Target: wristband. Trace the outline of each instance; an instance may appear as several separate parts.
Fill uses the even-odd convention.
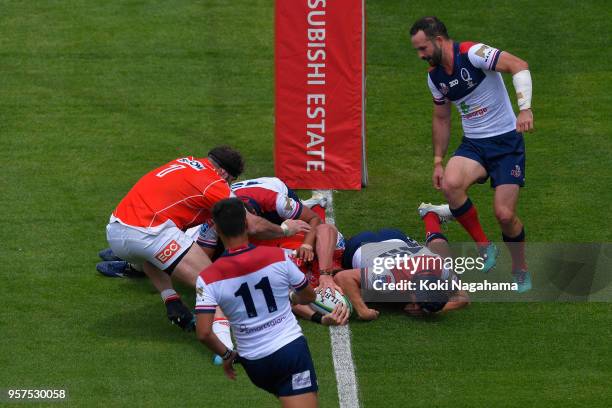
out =
[[[309,250],[313,250],[313,246],[312,245],[303,243],[299,246]]]
[[[321,324],[322,324],[322,319],[323,315],[321,313],[317,312],[315,312],[310,318],[310,320],[316,323]]]
[[[221,356],[222,360],[226,361],[227,360],[230,358],[233,351],[227,347],[225,353]]]
[[[320,276],[332,276],[334,275],[334,271],[329,269],[325,270],[320,270],[319,273]]]
[[[285,237],[290,236],[290,233],[289,228],[286,224],[287,221],[283,221],[280,226],[283,232],[283,234]]]

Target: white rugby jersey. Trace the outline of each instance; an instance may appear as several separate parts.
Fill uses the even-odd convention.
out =
[[[428,248],[423,246],[409,237],[407,237],[407,242],[399,239],[391,239],[378,242],[368,243],[363,243],[355,252],[352,259],[352,267],[356,269],[367,268],[373,268],[375,258],[391,258],[400,257],[400,259],[407,258],[423,258],[417,263],[412,264],[407,262],[408,269],[404,269],[404,271],[414,274],[422,270],[428,270],[441,279],[446,280],[454,276],[451,271],[443,266],[444,262],[440,261],[436,263],[432,261],[427,262],[424,258],[441,258],[439,255],[433,252]],[[442,265],[442,269],[437,267]],[[410,268],[411,264],[414,268]]]
[[[458,43],[454,42],[453,47],[453,71],[451,75],[447,74],[442,66],[438,65],[428,72],[428,83],[435,104],[444,104],[446,99],[454,103],[461,116],[464,133],[466,137],[475,139],[496,136],[512,131],[516,129],[516,118],[502,78],[501,73],[495,71],[495,67],[502,51],[481,43],[466,42]]]
[[[199,275],[196,285],[196,313],[214,313],[216,306],[220,306],[229,321],[236,339],[238,353],[248,359],[258,359],[270,355],[303,334],[292,312],[288,296],[290,288],[300,290],[308,286],[308,280],[281,248],[248,246],[225,252],[221,257]]]
[[[275,177],[264,177],[260,178],[242,181],[234,183],[230,186],[234,195],[242,200],[253,208],[258,215],[279,226],[284,220],[291,219],[298,219],[303,209],[303,205],[294,193],[279,179]],[[211,248],[216,248],[218,241],[218,237],[213,221],[209,218],[200,227],[197,243],[201,246]]]
[[[234,183],[230,186],[235,195],[251,206],[259,216],[265,218],[274,223],[279,224],[288,219],[298,219],[303,209],[303,205],[293,191],[288,188],[286,184],[276,177],[263,177],[254,179],[242,181]]]

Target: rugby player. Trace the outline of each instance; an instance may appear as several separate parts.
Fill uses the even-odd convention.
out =
[[[236,179],[243,171],[243,159],[238,152],[225,145],[211,149],[206,158],[183,157],[172,161],[148,173],[139,180],[121,201],[111,215],[107,229],[107,239],[114,255],[132,264],[142,265],[144,271],[159,292],[166,306],[169,320],[183,329],[193,329],[193,316],[173,288],[172,279],[178,280],[194,288],[198,274],[212,262],[206,254],[185,231],[194,226],[201,224],[210,217],[211,208],[219,200],[233,196],[228,183]],[[282,228],[262,218],[249,214],[249,233],[265,238],[272,238],[299,232],[308,232],[311,226],[298,220]]]
[[[197,318],[196,331],[198,339],[216,354],[222,356],[225,375],[233,381],[236,377],[234,362],[240,362],[253,384],[275,395],[284,407],[316,407],[318,387],[315,370],[306,340],[290,308],[290,302],[304,304],[314,301],[315,294],[306,277],[280,248],[249,245],[247,233],[247,212],[242,202],[236,198],[220,200],[213,208],[213,220],[226,250],[210,267],[201,272],[197,280],[196,314]],[[212,329],[214,312],[219,306],[224,311],[233,329],[237,342],[237,350],[229,349],[214,333]]]
[[[302,220],[310,225],[311,230],[303,235],[299,234],[292,239],[281,238],[273,241],[255,240],[250,241],[258,245],[277,246],[295,250],[300,264],[311,265],[315,260],[316,254],[316,266],[318,282],[315,286],[324,291],[330,289],[333,294],[335,290],[342,292],[341,288],[334,281],[332,274],[340,269],[339,264],[334,264],[334,252],[337,244],[343,240],[335,226],[323,223],[320,217],[308,206],[303,204],[295,192],[289,188],[284,182],[275,177],[262,177],[233,183],[231,188],[235,195],[243,201],[249,210],[275,224],[283,226],[287,222],[294,219]],[[201,226],[200,235],[196,241],[211,258],[217,249],[218,240],[214,228],[209,221]]]
[[[426,247],[422,246],[401,231],[394,229],[384,229],[377,232],[367,231],[358,234],[346,241],[346,247],[342,259],[342,265],[345,269],[335,275],[334,279],[341,285],[353,305],[359,319],[368,321],[378,319],[379,311],[368,307],[361,296],[361,270],[362,266],[372,267],[369,260],[362,260],[362,247],[367,244],[374,243],[386,243],[378,249],[382,254],[388,252],[391,247],[396,256],[405,254],[409,257],[434,257],[441,256],[445,257],[450,255],[446,237],[441,233],[440,224],[453,219],[447,204],[438,206],[423,203],[419,208],[419,214],[425,223],[426,231]],[[469,299],[465,291],[417,291],[412,295],[412,301],[407,303],[404,308],[405,312],[413,316],[457,309],[469,305]],[[442,268],[435,268],[427,269],[423,266],[404,274],[408,271],[395,270],[394,275],[417,283],[422,280],[429,282],[442,281],[448,281],[456,278],[452,271]]]
[[[485,261],[485,273],[495,266],[498,250],[485,234],[479,221],[476,209],[467,195],[468,190],[474,183],[483,183],[490,177],[491,187],[495,189],[494,200],[495,215],[501,228],[502,238],[509,250],[512,258],[512,275],[520,293],[531,289],[531,277],[527,269],[524,250],[525,234],[523,224],[516,214],[519,190],[525,183],[525,150],[522,132],[530,132],[533,128],[533,117],[531,109],[532,85],[531,77],[527,62],[509,53],[478,42],[455,42],[449,38],[446,27],[438,18],[431,16],[418,19],[410,29],[411,42],[419,57],[429,63],[428,84],[433,96],[433,108],[432,137],[434,158],[432,179],[434,187],[443,191],[454,216],[476,242]],[[464,136],[461,144],[444,168],[443,161],[447,151],[450,135],[451,110],[450,102],[454,103],[461,116]],[[515,116],[501,73],[511,73],[520,112]]]

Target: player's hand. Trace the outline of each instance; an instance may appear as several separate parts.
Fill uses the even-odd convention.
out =
[[[363,311],[360,314],[358,311],[358,318],[361,320],[365,321],[369,321],[376,320],[379,316],[380,312],[374,309],[367,308],[367,309]]]
[[[342,288],[338,285],[336,283],[332,276],[326,275],[320,275],[319,280],[319,285],[317,288],[323,295],[329,288],[332,294],[332,297],[335,297],[335,290],[343,294]]]
[[[296,252],[297,257],[302,260],[306,262],[312,262],[314,258],[314,251],[312,246],[308,244],[302,244],[298,249]]]
[[[323,316],[321,321],[322,325],[327,326],[333,326],[344,325],[348,323],[349,315],[349,308],[342,302],[337,304],[333,311]]]
[[[183,304],[181,300],[177,298],[170,301],[166,303],[167,315],[168,318],[172,324],[177,326],[186,331],[193,331],[195,327],[195,323],[193,315],[189,309]]]
[[[234,349],[228,359],[223,361],[222,367],[227,378],[231,380],[235,380],[236,378],[236,373],[234,368],[234,364],[235,362],[238,358],[238,354]]]
[[[533,130],[533,115],[531,109],[520,110],[516,123],[516,128],[517,132],[528,132]]]
[[[440,190],[442,187],[443,173],[444,175],[444,169],[441,163],[438,163],[434,165],[434,167],[432,177],[432,181],[434,189]]]
[[[302,220],[288,219],[282,223],[287,226],[288,230],[288,236],[292,236],[300,232],[307,233],[311,230],[311,225],[306,222]]]

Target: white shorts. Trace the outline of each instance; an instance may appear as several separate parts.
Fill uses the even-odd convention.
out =
[[[189,249],[194,242],[194,239],[178,228],[174,226],[169,226],[163,229],[157,234],[149,234],[138,229],[116,222],[111,222],[106,226],[107,234],[107,239],[111,249],[117,256],[127,261],[136,265],[141,265],[146,260],[161,270],[165,270],[170,266]]]

